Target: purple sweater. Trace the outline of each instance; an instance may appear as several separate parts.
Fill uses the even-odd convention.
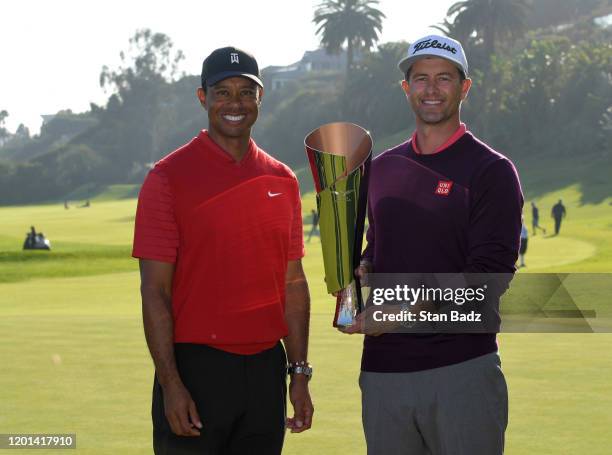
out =
[[[433,155],[416,154],[411,140],[383,153],[372,162],[368,199],[369,228],[367,234],[367,246],[362,256],[372,261],[375,273],[424,273],[428,272],[449,273],[513,273],[518,253],[523,199],[517,172],[512,162],[467,132],[447,148]],[[376,337],[365,336],[361,370],[375,372],[405,372],[425,370],[462,362],[497,350],[496,334],[387,334]]]

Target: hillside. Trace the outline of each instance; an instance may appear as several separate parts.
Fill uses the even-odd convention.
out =
[[[514,40],[498,42],[494,53],[478,39],[467,38],[464,43],[470,59],[470,75],[474,83],[463,106],[463,119],[477,136],[512,159],[519,169],[528,198],[579,184],[584,203],[599,203],[612,193],[612,183],[606,176],[612,169],[612,45],[612,27],[585,14],[583,8],[573,22],[560,25],[538,22],[543,28],[527,30]],[[166,77],[160,67],[134,68],[126,66],[102,75],[111,94],[104,106],[91,105],[89,112],[78,114],[62,111],[46,125],[39,136],[29,137],[27,130],[4,141],[0,151],[0,205],[32,203],[65,198],[89,185],[93,188],[117,184],[140,184],[152,163],[189,140],[207,125],[207,116],[193,94],[200,81],[197,75]],[[398,81],[401,77],[396,65],[405,53],[407,42],[380,43],[376,50],[367,53],[347,72],[340,70],[306,70],[278,86],[270,87],[265,93],[259,119],[251,133],[259,145],[297,170],[306,164],[303,143],[304,135],[327,121],[348,121],[358,123],[372,132],[377,152],[404,140],[414,128],[414,120]],[[143,57],[163,57],[154,41],[146,45]],[[568,16],[566,11],[555,20]]]

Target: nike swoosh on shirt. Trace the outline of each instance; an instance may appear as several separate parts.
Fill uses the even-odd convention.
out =
[[[272,198],[273,197],[274,197],[284,194],[282,193],[273,193],[270,191],[268,191],[268,196]]]

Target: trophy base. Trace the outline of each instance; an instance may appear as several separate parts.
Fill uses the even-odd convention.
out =
[[[359,313],[359,305],[356,284],[354,280],[347,288],[343,289],[338,293],[337,297],[335,314],[333,322],[333,326],[337,328],[344,328],[349,327],[355,324],[357,314]]]

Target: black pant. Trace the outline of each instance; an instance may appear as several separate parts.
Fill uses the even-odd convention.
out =
[[[555,234],[557,234],[559,233],[561,224],[562,218],[558,217],[559,218],[555,217],[554,219],[555,223]]]
[[[281,453],[284,438],[286,413],[286,354],[280,341],[274,348],[252,355],[238,355],[218,350],[204,345],[188,344],[175,344],[175,351],[177,366],[182,380],[194,400],[203,426],[198,437],[181,437],[173,433],[164,414],[163,391],[156,378],[154,382],[152,411],[154,453],[160,455],[275,455]]]

